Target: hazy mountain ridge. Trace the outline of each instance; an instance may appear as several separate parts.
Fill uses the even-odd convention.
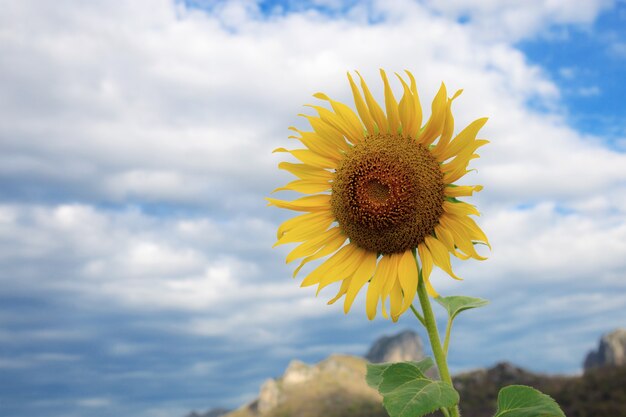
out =
[[[618,329],[603,336],[596,351],[590,352],[585,360],[585,374],[578,376],[563,376],[535,373],[505,362],[497,364],[490,368],[461,373],[453,377],[455,387],[460,393],[462,400],[461,412],[464,417],[487,417],[494,415],[497,393],[501,387],[513,384],[522,384],[532,386],[555,398],[568,417],[626,417],[626,329]],[[222,415],[226,417],[387,417],[379,394],[365,384],[366,358],[346,355],[333,355],[313,366],[296,360],[292,361],[282,377],[268,380],[262,385],[258,398],[236,410]],[[424,357],[421,341],[416,333],[408,331],[391,337],[380,338],[374,343],[366,356],[374,362],[405,360],[418,360]],[[217,417],[223,414],[209,414],[210,417]]]
[[[250,403],[224,416],[227,417],[285,417],[289,416],[308,417],[322,416],[327,417],[340,417],[348,415],[367,417],[376,417],[384,414],[379,394],[365,384],[366,360],[362,358],[348,355],[333,355],[315,365],[307,365],[299,361],[292,361],[281,378],[267,380],[261,387],[259,397]]]
[[[461,410],[463,417],[489,417],[494,414],[497,395],[500,389],[505,386],[515,384],[520,384],[532,386],[553,397],[559,404],[567,417],[626,417],[626,366],[614,367],[609,366],[591,369],[579,376],[569,376],[547,375],[530,372],[507,363],[501,363],[491,368],[478,370],[453,377],[455,387],[462,397]]]
[[[622,366],[626,365],[626,329],[617,329],[601,337],[597,350],[588,353],[584,363],[585,370],[605,366]]]
[[[406,330],[392,336],[385,336],[381,337],[374,342],[365,357],[370,362],[377,363],[408,361],[419,361],[425,357],[423,350],[422,342],[418,334],[410,330]]]

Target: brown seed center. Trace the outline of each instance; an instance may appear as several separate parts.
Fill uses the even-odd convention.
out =
[[[365,249],[383,254],[404,252],[422,243],[427,235],[432,234],[443,212],[444,190],[443,174],[437,161],[426,148],[418,144],[412,139],[396,135],[372,135],[352,148],[338,166],[332,188],[331,201],[332,210],[341,228],[348,236],[352,242]]]
[[[373,204],[383,204],[389,199],[390,195],[390,187],[382,182],[378,179],[374,179],[366,184],[365,189],[366,193],[366,197],[370,199]]]

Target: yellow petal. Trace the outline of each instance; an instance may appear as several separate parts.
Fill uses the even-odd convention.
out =
[[[392,254],[388,255],[383,255],[388,257],[389,261],[383,281],[381,285],[382,290],[381,293],[382,313],[385,318],[389,318],[386,311],[386,301],[387,297],[389,297],[394,285],[397,281],[399,256],[396,254]]]
[[[330,210],[326,211],[319,211],[305,214],[294,217],[287,220],[280,224],[277,230],[277,239],[279,239],[285,235],[289,231],[307,224],[314,223],[325,222],[330,213]]]
[[[452,228],[457,230],[463,228],[471,240],[484,243],[490,248],[491,248],[487,237],[480,227],[476,223],[471,217],[465,216],[445,215],[446,222],[449,222]]]
[[[270,198],[265,198],[269,203],[268,205],[297,211],[316,212],[330,212],[330,195],[326,194],[319,194],[321,195],[307,196],[291,201],[287,201]]]
[[[387,120],[381,108],[373,97],[363,78],[357,70],[357,75],[360,77],[361,87],[363,91],[368,108],[373,119],[376,123],[379,132],[384,133],[388,132],[388,125]]]
[[[344,138],[342,133],[330,124],[319,117],[302,114],[298,115],[305,118],[308,120],[316,134],[335,146],[338,149],[344,152],[350,149],[350,147]]]
[[[433,287],[429,281],[425,281],[427,293],[432,297],[435,298],[439,296],[439,295],[435,289]]]
[[[344,135],[348,140],[354,144],[359,143],[363,138],[363,129],[358,129],[340,115],[332,112],[325,108],[320,106],[310,105],[306,105],[316,110],[321,118]]]
[[[440,139],[437,142],[435,146],[430,152],[441,162],[440,157],[447,147],[453,134],[454,128],[454,118],[451,110],[451,106],[454,99],[459,96],[462,90],[458,90],[456,94],[448,101],[446,108],[445,119]]]
[[[334,220],[333,214],[329,212],[325,212],[319,216],[318,216],[307,221],[294,224],[290,229],[283,228],[281,231],[281,236],[274,245],[274,247],[280,245],[288,243],[301,242],[314,237],[326,231]]]
[[[355,104],[359,115],[365,126],[368,134],[376,134],[376,128],[374,120],[369,112],[368,108],[359,91],[350,73],[347,73],[353,95]]]
[[[472,205],[465,202],[461,202],[459,201],[455,202],[443,201],[443,207],[444,211],[451,214],[459,216],[469,215],[473,215],[480,216],[480,212],[476,208],[476,207]]]
[[[460,224],[454,221],[455,216],[445,214],[440,217],[440,223],[450,232],[454,239],[456,246],[468,256],[478,260],[482,260],[486,259],[478,254],[475,249],[470,235],[467,229]]]
[[[331,189],[331,183],[327,180],[321,180],[307,179],[305,180],[295,180],[289,183],[282,187],[277,188],[271,192],[273,193],[275,192],[289,190],[299,192],[305,194],[315,194],[327,191]]]
[[[491,246],[486,235],[473,219],[466,216],[455,219],[464,225],[470,233],[470,237],[475,241],[484,242],[491,250]]]
[[[484,139],[477,139],[468,142],[457,154],[457,157],[455,158],[464,161],[468,161],[472,159],[472,154],[479,148],[491,142]]]
[[[394,96],[389,84],[386,74],[384,70],[380,69],[380,73],[383,80],[384,86],[385,103],[386,109],[387,120],[389,124],[389,133],[394,134],[398,134],[400,127],[400,121],[398,111],[398,104]]]
[[[416,131],[415,136],[411,136],[417,138],[419,134],[421,128],[422,118],[422,110],[420,101],[415,80],[413,75],[410,71],[405,71],[409,77],[411,84],[410,88],[411,88],[413,103],[413,127]]]
[[[278,164],[278,168],[287,171],[296,176],[302,179],[321,179],[332,180],[334,177],[334,173],[327,170],[305,164],[292,163],[288,162],[281,162]]]
[[[389,318],[389,315],[387,313],[386,306],[386,302],[385,298],[383,298],[381,303],[382,309],[381,313],[384,318],[387,319]]]
[[[295,278],[300,270],[309,262],[326,256],[334,253],[341,248],[346,241],[347,237],[342,233],[333,239],[329,241],[326,245],[313,255],[308,256],[302,260],[299,266],[294,270],[293,277]]]
[[[423,243],[418,245],[418,254],[421,262],[422,270],[422,277],[426,283],[428,281],[433,268],[433,261],[432,256],[427,246]]]
[[[325,287],[333,283],[347,278],[351,278],[360,267],[366,259],[368,252],[358,247],[349,257],[345,259],[343,263],[337,266],[331,270],[326,272],[325,276],[320,279],[317,290],[317,294]]]
[[[285,152],[289,153],[293,156],[298,159],[302,162],[311,166],[321,168],[331,168],[333,169],[337,167],[337,162],[332,159],[327,158],[317,153],[307,149],[284,150],[283,151],[281,147],[281,152]]]
[[[368,287],[366,298],[366,312],[369,320],[373,320],[376,314],[377,306],[380,299],[382,290],[389,265],[389,256],[383,255],[379,261],[373,277]]]
[[[411,305],[417,291],[418,275],[417,265],[415,259],[411,250],[407,250],[402,255],[398,267],[398,277],[403,293],[403,305],[400,314],[403,314]]]
[[[328,101],[335,112],[339,117],[343,119],[350,128],[350,130],[354,135],[357,142],[352,143],[357,143],[361,141],[364,136],[364,128],[359,118],[353,111],[350,107],[340,102],[331,99],[323,93],[315,93],[314,97],[324,100]]]
[[[342,248],[332,256],[316,268],[305,278],[301,284],[302,287],[318,284],[324,275],[331,270],[339,266],[355,252],[357,248],[356,245],[348,244]]]
[[[476,185],[474,186],[459,186],[451,187],[449,186],[444,189],[445,195],[449,197],[457,197],[472,196],[474,192],[479,192],[484,188],[480,185]]]
[[[461,131],[455,138],[446,148],[441,155],[439,161],[444,161],[456,155],[470,143],[474,141],[480,129],[484,126],[488,119],[486,118],[482,118],[474,121]]]
[[[452,277],[456,279],[460,279],[452,270],[450,260],[449,253],[445,246],[435,238],[431,236],[427,236],[425,239],[425,242],[433,258],[434,264],[438,266]]]
[[[398,273],[398,265],[400,258],[400,254],[392,254],[388,255],[389,259],[389,263],[387,272],[387,276],[385,278],[382,295],[385,297],[389,295],[394,284],[397,279]]]
[[[448,103],[446,88],[444,84],[442,83],[440,88],[432,103],[432,110],[431,115],[424,129],[421,133],[418,140],[420,143],[427,147],[438,137],[441,135],[445,121],[446,115],[446,107]]]
[[[350,285],[351,279],[352,278],[348,278],[344,280],[343,280],[339,290],[335,296],[335,297],[328,301],[327,303],[328,305],[332,305],[346,293]]]
[[[344,304],[344,313],[348,313],[353,303],[356,296],[365,283],[368,282],[373,275],[376,267],[377,254],[373,252],[367,252],[365,259],[363,259],[358,269],[353,274],[350,285],[346,295],[346,298]]]
[[[485,144],[490,142],[486,140],[474,140],[476,141],[469,142],[467,146],[460,151],[455,158],[446,163],[441,166],[442,171],[445,172],[462,169],[466,169],[472,159],[478,158],[478,154],[475,154],[474,151]]]
[[[286,258],[286,263],[289,263],[298,258],[305,257],[313,254],[323,247],[343,235],[339,227],[334,227],[319,235],[299,245],[288,254]]]
[[[402,312],[402,292],[401,287],[398,281],[396,281],[391,291],[390,296],[390,309],[391,317],[393,322],[397,322],[398,319]]]
[[[455,169],[455,170],[447,172],[444,173],[443,181],[448,184],[453,183],[458,180],[471,171],[466,169],[462,167],[459,167]]]
[[[400,120],[403,134],[412,138],[416,138],[420,127],[415,124],[414,115],[415,114],[414,103],[411,90],[404,80],[396,72],[396,75],[402,84],[404,91],[404,93],[401,99],[398,107]]]
[[[443,243],[446,248],[451,252],[455,250],[454,241],[452,236],[449,231],[447,231],[440,223],[434,227],[435,234],[438,240]]]
[[[448,250],[450,252],[460,259],[468,259],[468,256],[458,251],[455,245],[455,241],[453,236],[449,230],[445,228],[442,224],[438,224],[434,229],[438,240],[441,241]]]
[[[296,139],[298,140],[310,150],[325,158],[332,160],[336,162],[343,158],[343,152],[340,146],[339,146],[334,142],[323,137],[315,132],[311,132],[301,131],[292,126],[289,129],[300,134],[300,136],[290,135],[289,138]]]

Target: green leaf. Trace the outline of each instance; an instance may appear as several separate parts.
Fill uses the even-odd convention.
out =
[[[451,321],[461,312],[466,310],[480,307],[484,306],[488,304],[488,300],[483,299],[474,297],[462,296],[450,296],[446,297],[438,297],[434,299],[447,310]]]
[[[550,397],[531,387],[520,385],[512,385],[501,389],[498,396],[498,409],[494,417],[565,417],[565,415],[556,402]]]
[[[443,407],[451,407],[457,404],[459,400],[459,395],[451,385],[442,381],[434,381],[427,378],[419,367],[414,363],[406,362],[390,365],[382,373],[382,380],[379,386],[379,391],[383,396],[383,404],[391,417],[418,417],[432,412]]]
[[[383,372],[381,384],[379,386],[379,392],[384,395],[384,394],[394,390],[400,385],[405,384],[403,383],[417,379],[428,379],[418,367],[409,362],[398,363],[392,364]]]
[[[369,364],[368,362],[367,366],[366,381],[369,386],[377,390],[379,389],[379,386],[382,381],[382,374],[391,364],[387,363],[379,364]]]
[[[393,364],[391,363],[385,363],[381,364],[367,364],[367,368],[366,381],[369,386],[378,390],[380,385],[382,381],[382,376],[383,372]],[[405,363],[411,364],[414,366],[422,373],[424,373],[435,365],[431,358],[426,358],[422,360],[417,362],[412,361],[410,362],[402,362]]]
[[[434,366],[434,362],[432,358],[428,357],[420,361],[414,362],[416,361],[407,362],[417,367],[421,372],[425,374],[428,370]]]

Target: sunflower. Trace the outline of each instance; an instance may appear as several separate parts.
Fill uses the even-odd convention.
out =
[[[329,305],[345,295],[344,312],[349,311],[357,294],[367,283],[366,310],[369,319],[374,319],[379,302],[387,319],[387,300],[391,318],[395,321],[411,306],[417,290],[418,279],[423,279],[430,296],[438,296],[429,281],[433,267],[437,266],[456,279],[460,279],[451,269],[450,254],[462,259],[483,259],[474,248],[475,243],[489,244],[486,236],[470,216],[480,214],[474,206],[459,200],[481,190],[482,185],[453,185],[467,173],[469,161],[479,156],[474,152],[489,141],[477,138],[478,132],[486,122],[486,118],[476,119],[453,138],[454,122],[450,106],[462,89],[449,98],[443,83],[433,101],[431,116],[422,128],[422,111],[414,77],[406,70],[410,85],[397,73],[404,93],[399,103],[395,99],[385,72],[380,70],[384,86],[385,112],[376,101],[359,73],[361,92],[348,72],[348,77],[357,112],[319,92],[313,96],[329,103],[331,109],[310,104],[318,116],[303,115],[311,125],[313,131],[303,131],[290,127],[297,135],[289,137],[300,141],[305,148],[292,150],[278,148],[274,152],[288,152],[301,163],[281,162],[278,166],[299,178],[274,191],[289,190],[309,195],[290,201],[268,198],[269,205],[304,213],[282,223],[278,228],[276,244],[300,243],[286,256],[287,263],[303,257],[293,277],[309,262],[331,255],[304,278],[302,286],[318,285],[317,292],[330,284],[341,281],[340,289]]]

